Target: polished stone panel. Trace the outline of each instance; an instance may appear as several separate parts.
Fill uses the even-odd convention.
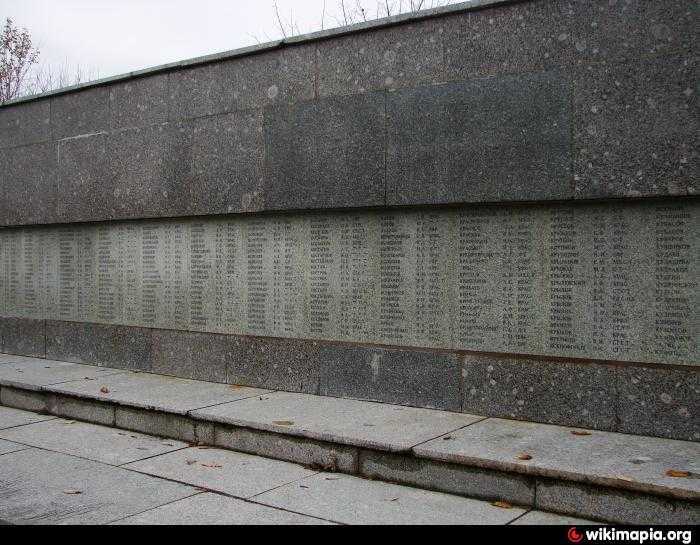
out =
[[[387,100],[387,205],[467,202],[494,202],[563,199],[571,196],[571,123],[570,86],[565,75],[556,71],[538,74],[510,75],[428,87],[419,87],[389,93]]]
[[[266,210],[337,208],[384,205],[385,138],[385,97],[383,93],[367,93],[354,96],[326,98],[318,101],[298,103],[266,109],[264,122],[266,173],[264,187]]]
[[[697,261],[698,201],[491,206],[476,206],[434,210],[324,212],[79,225],[57,229],[10,229],[0,233],[5,284],[5,316],[267,337],[359,342],[398,346],[690,365],[697,364]],[[284,372],[268,379],[255,370],[256,353],[221,339],[221,347],[211,347],[221,363],[203,371],[211,380],[224,380],[224,362],[231,381],[253,379],[260,387],[285,388]],[[372,381],[390,382],[401,365],[425,366],[416,358],[383,366],[373,358],[355,390],[337,394],[362,397]],[[119,331],[105,330],[104,360],[115,366],[113,338],[120,339]],[[148,331],[143,330],[138,359],[138,368],[147,369],[150,361]],[[303,389],[314,393],[318,372],[312,357]],[[181,366],[174,354],[155,363],[165,369]],[[325,377],[324,388],[333,393],[332,377]],[[279,357],[279,365],[297,366]]]

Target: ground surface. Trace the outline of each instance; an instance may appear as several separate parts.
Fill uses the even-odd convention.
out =
[[[504,508],[486,502],[344,475],[320,472],[295,464],[219,449],[192,446],[182,442],[117,429],[0,407],[0,521],[12,524],[179,524],[407,524],[411,523],[458,524],[580,524],[584,521],[512,507]]]

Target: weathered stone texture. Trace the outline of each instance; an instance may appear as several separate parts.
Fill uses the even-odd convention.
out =
[[[388,124],[387,205],[409,204],[563,199],[571,196],[570,155],[571,113],[569,100],[570,92],[566,79],[556,72],[536,75],[510,76],[474,80],[464,83],[419,88],[391,93],[388,99]]]
[[[51,121],[54,138],[59,139],[87,135],[107,131],[110,125],[110,114],[109,99],[110,91],[108,87],[96,87],[76,93],[71,93],[51,98]]]
[[[454,354],[437,354],[427,351],[391,350],[372,348],[324,345],[320,348],[321,370],[320,394],[329,396],[362,399],[456,411],[460,411],[461,369],[459,358]]]
[[[51,140],[50,107],[50,101],[43,100],[0,109],[0,148],[6,148],[19,146]]]
[[[266,110],[264,123],[266,159],[265,197],[266,209],[289,209],[376,206],[384,203],[384,171],[385,149],[384,139],[385,115],[385,98],[383,93],[371,93],[358,96],[331,98]]]
[[[109,87],[109,99],[111,120],[110,125],[111,129],[131,128],[153,123],[163,123],[168,121],[169,100],[168,93],[168,74],[162,74],[130,80]]]

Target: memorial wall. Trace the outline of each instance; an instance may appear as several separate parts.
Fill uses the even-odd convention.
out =
[[[614,204],[481,206],[454,209],[290,214],[13,229],[0,233],[0,249],[3,285],[0,312],[5,316],[274,337],[351,341],[391,345],[578,357],[637,362],[691,364],[699,361],[697,310],[700,203],[618,203]]]
[[[0,107],[0,351],[206,380],[700,441],[699,273],[700,203],[698,196],[697,3],[693,0],[521,0],[480,0],[175,63],[22,99]]]

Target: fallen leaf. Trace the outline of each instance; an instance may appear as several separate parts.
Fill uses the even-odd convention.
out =
[[[64,494],[71,495],[78,495],[82,494],[82,491],[78,490],[71,489],[69,490],[63,490]]]
[[[532,460],[532,455],[526,453],[522,453],[517,456],[518,461],[519,460],[528,461],[528,460]]]
[[[196,463],[198,461],[193,459],[192,459],[188,459],[185,461],[187,465],[192,465]]]
[[[245,388],[244,386],[235,384],[236,385],[230,385],[229,388],[233,390],[237,390]]]
[[[572,430],[571,433],[572,435],[579,436],[588,436],[592,435],[590,432],[581,430]]]
[[[222,468],[222,465],[217,464],[213,463],[209,463],[211,464],[201,464],[201,466],[208,468]]]
[[[513,507],[510,503],[503,501],[496,501],[492,503],[493,506],[504,509],[510,509]]]
[[[686,478],[690,477],[690,472],[682,470],[668,469],[665,474],[670,477],[677,478]]]
[[[273,421],[273,424],[281,426],[290,426],[294,425],[294,422],[293,421],[285,420],[281,420],[279,421]]]
[[[104,394],[106,394],[110,393],[110,390],[105,386],[104,386],[100,388],[100,392]]]
[[[444,437],[443,438],[444,441],[452,440],[453,438],[452,436],[448,435]]]

